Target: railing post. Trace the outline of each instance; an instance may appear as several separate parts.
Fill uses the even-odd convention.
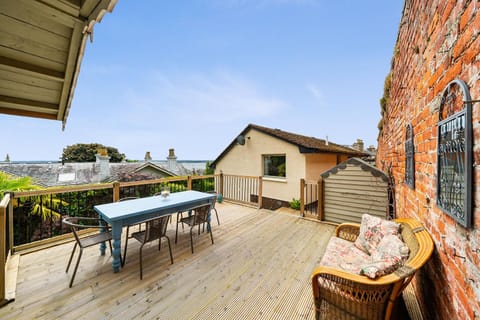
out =
[[[190,176],[187,176],[187,190],[192,190],[192,176],[188,175]]]
[[[10,195],[6,193],[0,204],[0,305],[3,305],[5,303],[6,293],[5,289],[6,279],[6,261],[8,253],[7,246],[7,227],[6,223],[8,203],[10,202]]]
[[[317,215],[319,220],[323,221],[324,219],[324,189],[323,191],[324,186],[324,182],[322,177],[320,177],[320,178],[318,181],[318,199],[317,206],[318,204],[317,211]]]
[[[120,183],[117,181],[113,183],[113,202],[115,202],[119,201],[120,197]]]
[[[222,171],[219,175],[219,189],[218,193],[222,195],[224,198],[224,189],[223,191],[224,185],[224,176]]]
[[[258,208],[261,209],[263,205],[263,177],[261,176],[259,176],[258,181]]]
[[[300,181],[300,212],[302,217],[306,216],[305,215],[305,179],[302,178]]]
[[[10,198],[10,200],[8,208],[8,225],[9,243],[8,241],[9,247],[9,251],[13,253],[14,241],[14,232],[13,209],[13,205],[12,205],[14,197],[14,193],[12,191],[10,194],[9,192]]]

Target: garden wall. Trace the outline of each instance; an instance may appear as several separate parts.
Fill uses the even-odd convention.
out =
[[[437,148],[439,113],[443,91],[452,80],[459,79],[466,83],[473,100],[480,100],[480,13],[480,2],[463,0],[406,0],[400,23],[397,42],[392,59],[392,69],[385,82],[385,94],[382,100],[382,119],[379,124],[377,166],[390,174],[394,182],[396,217],[413,217],[421,220],[432,236],[435,243],[435,250],[431,260],[416,277],[413,283],[425,317],[429,319],[480,319],[480,192],[478,186],[480,182],[480,170],[475,164],[480,162],[480,103],[472,103],[473,142],[466,141],[466,148],[473,149],[472,194],[472,227],[463,227],[437,206]],[[406,150],[407,124],[413,129],[414,161],[414,186],[409,185],[406,175]]]

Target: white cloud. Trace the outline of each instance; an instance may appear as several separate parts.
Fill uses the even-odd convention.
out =
[[[325,104],[325,96],[321,90],[317,85],[312,84],[308,84],[307,87],[307,89],[320,104],[322,106],[326,105]]]
[[[148,149],[156,159],[165,159],[169,148],[178,149],[177,157],[184,159],[212,159],[249,123],[265,123],[283,113],[290,107],[287,103],[268,94],[266,90],[253,81],[232,72],[201,73],[191,74],[165,73],[158,71],[142,74],[140,82],[131,78],[120,86],[110,87],[94,100],[88,98],[89,94],[81,95],[84,107],[77,106],[74,113],[83,111],[68,121],[67,132],[68,136],[81,136],[83,141],[93,141],[116,147],[131,159],[142,159]]]
[[[202,74],[175,76],[170,76],[159,73],[153,75],[147,88],[139,88],[127,94],[127,103],[143,114],[184,121],[189,121],[193,119],[201,119],[208,122],[240,122],[247,119],[268,117],[275,114],[287,106],[283,101],[265,94],[252,82],[227,72],[222,72],[215,74]]]

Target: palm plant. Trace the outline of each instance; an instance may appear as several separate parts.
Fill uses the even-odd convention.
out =
[[[16,178],[10,175],[0,171],[0,199],[3,198],[5,192],[10,191],[19,191],[36,190],[40,188],[33,184],[30,177],[24,177]]]

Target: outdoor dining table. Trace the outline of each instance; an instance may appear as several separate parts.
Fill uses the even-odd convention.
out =
[[[170,215],[182,211],[187,211],[192,208],[205,204],[209,204],[213,205],[215,195],[213,194],[190,190],[187,191],[172,193],[167,197],[157,196],[153,196],[135,199],[127,201],[109,203],[94,206],[94,210],[98,213],[100,218],[107,222],[111,227],[113,242],[113,256],[112,267],[114,272],[119,272],[121,264],[121,238],[123,226],[137,224],[148,219],[166,215]],[[105,256],[105,242],[100,247],[101,254]]]

